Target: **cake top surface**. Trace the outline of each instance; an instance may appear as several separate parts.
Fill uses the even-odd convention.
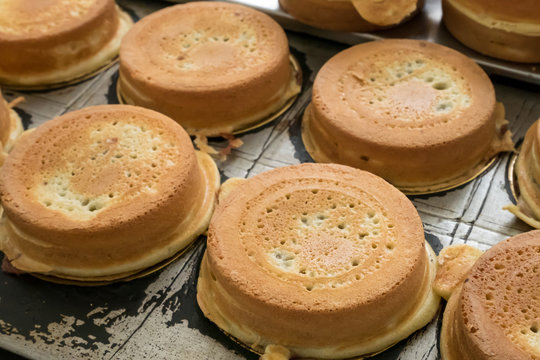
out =
[[[265,14],[244,6],[219,2],[194,2],[169,7],[152,14],[139,21],[126,36],[123,41],[120,52],[121,67],[123,71],[129,71],[131,76],[140,77],[150,83],[156,83],[162,86],[184,87],[188,89],[208,88],[216,85],[240,82],[248,80],[274,68],[284,56],[288,56],[288,43],[284,32],[278,24]]]
[[[211,263],[217,268],[216,275],[250,297],[279,306],[300,309],[316,308],[330,311],[337,308],[351,308],[374,301],[393,290],[418,268],[425,266],[426,252],[422,224],[416,211],[408,199],[385,181],[367,172],[339,165],[319,164],[304,164],[270,171],[250,179],[234,190],[218,205],[209,229],[208,252]]]
[[[112,2],[109,0],[80,0],[76,1],[68,0],[0,0],[0,37],[17,38],[35,38],[61,32],[76,27],[85,22],[87,18],[94,16],[99,13]]]
[[[22,138],[6,160],[0,176],[0,188],[3,205],[11,220],[40,226],[44,229],[54,229],[107,228],[119,223],[133,221],[149,213],[161,203],[181,189],[189,176],[193,176],[193,166],[196,162],[194,150],[189,137],[179,125],[169,118],[156,112],[138,107],[118,105],[105,105],[87,108],[69,113],[47,122]]]
[[[476,343],[485,354],[497,353],[497,347],[516,347],[521,350],[522,356],[518,359],[540,359],[540,231],[531,231],[508,239],[496,245],[485,253],[476,263],[470,272],[461,292],[462,309],[464,313],[465,323]]]
[[[421,144],[438,143],[452,137],[464,135],[490,121],[494,110],[495,96],[490,80],[474,62],[458,52],[442,46],[422,41],[410,40],[386,40],[366,43],[352,47],[336,55],[323,66],[315,81],[313,102],[317,110],[340,128],[366,139],[377,139],[406,146]]]

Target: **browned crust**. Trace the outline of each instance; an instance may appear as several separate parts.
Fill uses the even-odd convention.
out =
[[[384,40],[354,46],[336,55],[325,64],[317,76],[313,88],[313,98],[309,123],[312,141],[331,161],[364,169],[376,173],[397,186],[427,185],[451,179],[465,172],[480,162],[489,151],[492,142],[496,135],[496,128],[494,116],[495,96],[493,87],[489,79],[479,66],[458,52],[442,46],[422,41],[410,40]],[[445,114],[434,119],[438,121],[438,126],[417,128],[390,128],[368,109],[347,110],[341,99],[341,93],[338,88],[339,78],[353,64],[370,55],[385,52],[397,52],[402,50],[417,52],[423,56],[454,67],[468,83],[470,89],[471,105],[463,110],[460,116],[450,121],[444,121]]]
[[[179,122],[191,133],[195,133],[199,130],[218,128],[225,132],[232,132],[240,121],[245,121],[259,113],[263,117],[268,114],[261,114],[278,102],[288,89],[291,75],[287,37],[282,28],[267,15],[244,6],[219,2],[196,2],[169,7],[154,13],[139,21],[125,37],[120,50],[120,82],[123,93],[129,102],[160,111]],[[225,72],[202,74],[198,77],[187,76],[176,67],[175,60],[166,59],[160,46],[160,41],[167,36],[173,37],[186,30],[186,24],[180,19],[185,18],[195,22],[199,26],[214,26],[218,14],[224,11],[231,12],[237,16],[242,16],[247,20],[237,25],[246,24],[252,27],[261,43],[257,45],[270,55],[260,66],[243,69],[241,72]],[[178,75],[171,82],[171,73]],[[234,45],[228,45],[232,50]]]
[[[318,28],[329,30],[351,32],[367,32],[387,28],[389,26],[382,26],[371,23],[365,20],[358,12],[350,1],[307,0],[279,0],[281,7],[299,21],[308,25]],[[419,0],[415,11],[399,23],[401,23],[409,19],[422,9],[424,1]]]
[[[538,283],[539,277],[530,269],[538,265],[540,258],[540,231],[537,230],[515,236],[497,244],[481,256],[469,273],[463,285],[452,295],[445,311],[441,339],[441,347],[444,360],[472,359],[477,360],[489,359],[498,360],[505,360],[509,359],[522,360],[535,359],[538,354],[528,353],[504,333],[506,328],[512,329],[523,317],[522,309],[533,308],[538,304],[537,299],[530,298],[531,293],[538,297]],[[502,314],[511,320],[502,327],[486,307],[487,301],[493,301],[495,305],[495,314]],[[500,276],[494,265],[500,266],[503,262],[504,271],[513,274],[506,277]],[[495,278],[496,287],[486,287],[486,279]],[[519,258],[525,253],[531,254],[527,260]],[[527,279],[522,282],[522,272],[526,272]],[[519,292],[513,292],[509,297],[508,288]],[[518,295],[522,292],[529,295]],[[508,312],[516,315],[505,315]],[[534,310],[532,314],[534,322]]]
[[[451,0],[470,9],[478,14],[490,16],[497,20],[514,21],[519,22],[524,21],[536,23],[540,23],[540,3],[536,0],[521,0],[511,4],[511,7],[507,0]]]
[[[539,144],[540,134],[539,121],[536,121],[527,131],[517,159],[514,166],[514,170],[513,174],[517,182],[517,187],[519,190],[519,195],[517,201],[517,205],[508,205],[502,208],[509,211],[534,228],[540,228],[540,166],[539,160],[540,158],[540,148]]]
[[[46,73],[51,71],[66,68],[94,55],[98,51],[114,37],[119,24],[118,14],[114,0],[96,0],[94,4],[84,16],[76,22],[67,23],[63,26],[59,26],[49,33],[37,33],[25,35],[16,35],[0,33],[0,48],[2,48],[2,55],[0,59],[0,73],[8,74],[13,77],[17,74],[25,75]],[[71,42],[78,45],[83,44],[88,44],[73,53],[63,52],[60,58],[56,49]],[[99,40],[95,41],[97,36]]]
[[[10,136],[11,128],[11,122],[12,124],[10,113],[10,109],[8,105],[2,96],[0,91],[0,140],[3,147],[7,142]]]
[[[279,0],[281,7],[288,13],[301,22],[314,27],[328,30],[354,32],[367,32],[382,28],[368,22],[361,17],[354,7],[351,2],[345,1],[309,0]]]
[[[212,299],[223,313],[263,337],[284,345],[299,346],[349,345],[357,343],[359,338],[379,335],[386,325],[381,322],[381,313],[394,319],[402,317],[414,304],[426,271],[426,253],[421,222],[415,209],[406,197],[383,180],[369,173],[339,165],[321,164],[304,164],[273,170],[247,180],[237,189],[232,191],[217,207],[211,222],[208,235],[208,265],[219,286],[221,295]],[[253,264],[239,240],[239,228],[247,210],[246,202],[260,198],[260,202],[279,196],[269,190],[272,185],[291,182],[291,188],[278,192],[298,190],[297,180],[305,178],[317,178],[342,182],[363,189],[385,206],[388,217],[394,220],[399,233],[399,241],[405,250],[394,261],[362,281],[331,289],[310,291],[294,282],[283,281]],[[253,238],[251,247],[257,254],[257,239]],[[298,275],[290,274],[295,280]]]
[[[527,214],[537,219],[540,219],[540,189],[539,185],[540,175],[538,169],[540,165],[537,160],[540,159],[539,155],[540,149],[539,143],[540,135],[540,130],[537,120],[528,130],[525,136],[515,168],[518,184],[520,191],[520,198],[523,202],[522,206]]]
[[[529,35],[516,31],[512,32],[494,27],[489,27],[469,17],[453,5],[451,1],[443,0],[443,21],[454,37],[467,46],[483,54],[510,61],[529,63],[540,62],[540,35]],[[540,24],[540,2],[525,1],[516,3],[516,6],[511,6],[505,1],[484,0],[484,4],[480,4],[483,13],[492,15],[491,10],[483,9],[484,6],[494,5],[493,21],[498,20],[498,15],[508,14],[508,17],[501,16],[502,20],[508,18],[517,25],[522,21],[532,20],[529,15],[536,13],[534,20]],[[512,10],[519,10],[520,14],[512,15]],[[468,5],[474,2],[465,1]],[[504,8],[504,13],[499,13]],[[527,7],[531,8],[528,12]]]
[[[165,116],[147,109],[121,105],[103,105],[72,112],[47,122],[20,140],[7,158],[0,175],[0,190],[4,209],[9,222],[7,226],[11,244],[27,255],[46,264],[50,261],[57,266],[78,268],[108,266],[117,261],[124,261],[146,255],[151,250],[167,244],[171,234],[190,214],[206,190],[201,180],[201,171],[189,137],[180,126]],[[177,165],[162,170],[159,186],[155,194],[139,195],[126,202],[121,200],[90,219],[80,219],[48,208],[35,198],[32,191],[40,182],[40,174],[55,168],[54,164],[42,165],[42,158],[49,153],[61,153],[63,146],[76,140],[75,134],[85,134],[85,128],[91,124],[109,123],[116,119],[124,119],[134,117],[134,122],[163,132],[164,142],[174,142],[179,154],[171,158]],[[88,149],[81,148],[78,161],[91,167],[92,163],[87,159]],[[121,198],[144,186],[142,182],[129,189],[126,181]],[[23,239],[29,236],[38,239],[37,243]],[[83,182],[82,173],[75,175]],[[89,194],[95,192],[88,187]],[[60,167],[63,159],[59,157]],[[103,178],[102,183],[109,181]]]

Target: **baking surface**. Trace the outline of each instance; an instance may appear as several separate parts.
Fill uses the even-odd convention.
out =
[[[199,264],[204,248],[205,238],[201,237],[192,248],[177,261],[163,270],[142,279],[100,287],[80,287],[51,284],[27,275],[17,276],[0,273],[0,347],[26,357],[40,359],[257,359],[256,355],[250,353],[229,339],[204,317],[196,305],[195,290]],[[423,220],[428,241],[438,250],[443,246],[453,243],[467,243],[485,249],[505,238],[532,229],[501,208],[512,200],[506,175],[510,154],[499,156],[491,168],[476,180],[453,190],[433,195],[411,197]],[[311,161],[300,140],[300,121],[302,112],[309,101],[314,76],[323,63],[348,45],[288,31],[291,50],[302,66],[304,77],[303,91],[292,108],[277,120],[258,129],[239,136],[246,144],[233,152],[226,162],[218,163],[223,180],[229,177],[249,177],[273,168]],[[29,128],[66,112],[93,105],[117,102],[116,94],[117,64],[103,73],[80,84],[53,91],[23,93],[4,89],[8,101],[22,95],[26,100],[15,108]],[[522,139],[527,129],[540,115],[540,87],[494,76],[497,99],[504,103],[515,141]],[[389,350],[373,358],[388,360],[438,359],[438,335],[441,318],[440,314],[429,325]],[[124,0],[118,2],[133,16],[139,18],[171,3],[155,1]],[[213,141],[213,145],[219,148],[226,147],[225,141]]]

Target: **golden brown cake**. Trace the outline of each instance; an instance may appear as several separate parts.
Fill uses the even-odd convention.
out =
[[[379,352],[394,344],[428,323],[437,311],[440,298],[431,290],[436,268],[436,256],[425,241],[422,223],[412,203],[399,191],[379,177],[361,170],[334,164],[303,164],[269,171],[244,181],[235,180],[232,190],[225,184],[209,228],[207,250],[202,262],[199,278],[197,300],[204,314],[226,332],[258,351],[268,350],[282,357],[288,353],[281,348],[286,347],[293,357],[324,358],[346,358]]]
[[[120,11],[113,0],[87,0],[75,1],[53,0],[0,0],[0,48],[2,52],[0,59],[0,83],[7,85],[26,86],[35,86],[61,83],[83,76],[103,66],[117,55],[121,39],[133,22],[128,15]]]
[[[450,32],[461,42],[467,46],[481,53],[498,58],[511,61],[530,63],[540,62],[540,0],[522,0],[510,3],[505,0],[443,0],[443,21]]]
[[[177,123],[162,114],[142,108],[122,105],[107,105],[87,108],[69,113],[47,122],[20,139],[6,160],[0,173],[0,192],[4,214],[0,239],[0,247],[14,267],[20,270],[79,280],[106,280],[119,278],[150,266],[177,253],[206,230],[214,205],[215,194],[219,185],[219,175],[213,160],[207,155],[195,151],[188,135]]]
[[[540,231],[531,231],[508,239],[496,245],[479,258],[460,287],[452,294],[445,310],[441,335],[441,352],[443,360],[535,360],[540,358]]]
[[[454,50],[428,42],[413,40],[386,40],[366,43],[349,48],[330,59],[319,72],[314,82],[312,102],[305,112],[302,134],[306,148],[316,162],[335,162],[363,169],[377,174],[401,189],[430,191],[446,184],[467,180],[497,152],[513,148],[502,105],[496,105],[494,89],[488,77],[474,62]]]
[[[511,212],[528,224],[536,228],[540,228],[540,132],[540,128],[538,127],[539,119],[529,128],[524,139],[519,155],[515,164],[514,173],[519,190],[519,196],[517,200],[517,205],[509,205],[504,208]]]
[[[408,19],[421,10],[424,2],[423,0],[388,0],[384,1],[366,0],[279,0],[281,7],[291,15],[301,22],[314,27],[328,30],[362,32],[366,32],[386,28],[397,25]]]
[[[194,2],[169,7],[149,15],[137,23],[123,40],[120,52],[120,92],[126,103],[147,107],[166,114],[181,124],[189,134],[213,135],[228,134],[254,124],[282,107],[300,89],[292,75],[289,59],[288,41],[282,28],[267,15],[244,6],[218,2]]]
[[[20,136],[24,129],[20,118],[17,114],[4,99],[0,90],[0,148],[7,152],[11,149],[16,139]],[[0,156],[0,166],[3,160]]]

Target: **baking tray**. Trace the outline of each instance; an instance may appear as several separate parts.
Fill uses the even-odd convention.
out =
[[[205,238],[201,236],[190,250],[164,269],[141,279],[92,288],[53,284],[26,275],[16,276],[0,273],[0,347],[11,353],[0,351],[0,359],[10,359],[14,354],[35,359],[205,359],[220,360],[257,359],[254,355],[232,341],[203,316],[196,303],[196,284],[199,263],[205,248]],[[512,201],[507,175],[510,153],[498,157],[492,167],[480,177],[456,189],[436,194],[410,197],[422,218],[427,238],[436,251],[449,244],[467,243],[484,250],[508,237],[532,229],[501,208]],[[239,136],[245,145],[233,151],[226,162],[217,162],[223,180],[232,177],[250,177],[272,168],[312,161],[303,146],[300,134],[300,118],[311,97],[311,85],[316,74],[325,61],[349,45],[288,30],[289,44],[302,69],[304,83],[302,92],[291,108],[277,120]],[[28,92],[4,90],[8,101],[23,95],[26,101],[17,105],[16,109],[27,127],[34,127],[61,114],[88,106],[109,103],[117,103],[116,84],[118,69],[117,64],[104,72],[79,84],[52,91]],[[521,139],[529,126],[540,117],[539,87],[492,75],[498,100],[504,103],[515,141]],[[435,360],[439,358],[437,345],[441,319],[441,312],[431,323],[387,351],[376,356],[373,360]],[[137,19],[172,3],[143,0],[120,0],[120,5]],[[226,147],[228,142],[216,140],[209,143],[218,149]]]
[[[521,64],[500,60],[483,55],[459,43],[447,30],[442,22],[441,0],[426,0],[423,11],[405,24],[392,29],[370,33],[353,33],[335,32],[322,30],[300,23],[280,8],[278,0],[229,0],[227,1],[251,6],[270,15],[286,29],[300,32],[351,45],[371,40],[393,38],[402,38],[426,40],[450,47],[461,52],[474,60],[488,72],[505,76],[511,78],[536,84],[540,84],[540,64]]]

